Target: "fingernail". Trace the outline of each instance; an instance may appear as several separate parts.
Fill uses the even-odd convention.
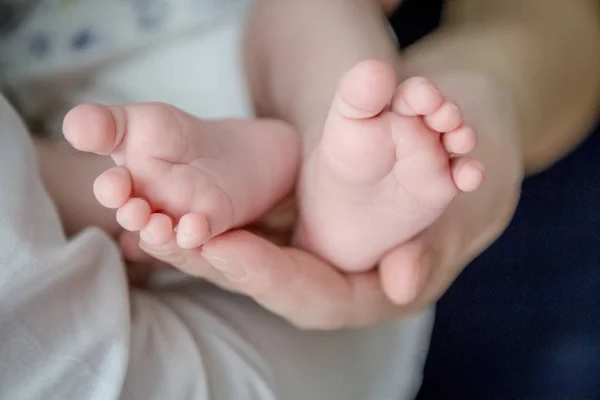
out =
[[[230,259],[220,256],[212,254],[202,253],[202,255],[213,267],[224,275],[228,279],[232,281],[243,281],[247,279],[247,272],[244,267],[244,266],[239,263],[235,262]]]

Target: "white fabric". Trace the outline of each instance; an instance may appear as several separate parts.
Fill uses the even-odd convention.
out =
[[[20,121],[4,100],[0,104],[0,399],[119,399],[304,400],[308,399],[347,400],[399,400],[412,398],[418,389],[432,321],[432,311],[406,321],[364,330],[318,333],[300,332],[246,299],[225,293],[195,279],[172,282],[151,290],[129,292],[117,248],[99,229],[88,229],[70,242],[65,239],[55,210],[39,181],[31,144]],[[85,71],[85,85],[78,79],[64,79],[58,70],[49,69],[33,78],[13,82],[30,110],[40,110],[58,94],[76,102],[86,100],[117,102],[160,100],[169,102],[202,117],[251,116],[238,55],[243,18],[243,12],[230,14],[218,26],[173,38],[130,57],[99,64]],[[48,92],[49,87],[61,89]]]
[[[0,318],[0,397],[5,399],[84,400],[136,399],[287,400],[325,399],[332,400],[388,400],[409,399],[415,394],[426,349],[431,318],[429,314],[394,324],[363,330],[317,333],[299,331],[261,309],[249,300],[222,292],[197,280],[186,280],[149,291],[128,291],[123,266],[116,247],[104,233],[96,229],[87,230],[69,243],[63,236],[57,214],[39,179],[31,143],[23,126],[5,101],[0,100]]]
[[[0,39],[0,64],[4,84],[14,91],[20,106],[28,117],[38,119],[57,118],[50,124],[58,129],[66,110],[76,104],[89,101],[111,103],[158,101],[170,103],[196,115],[206,118],[231,117],[250,117],[253,111],[244,85],[240,48],[248,0],[101,0],[71,0],[61,8],[61,0],[43,0],[45,6],[28,18],[14,34]],[[133,28],[139,16],[134,7],[125,6],[139,3],[149,3],[154,10],[161,5],[171,11],[159,27],[150,30]],[[69,50],[69,44],[83,32],[89,32],[86,49]],[[45,42],[43,55],[31,51],[35,37]],[[106,7],[120,17],[114,22],[107,11],[99,12]]]

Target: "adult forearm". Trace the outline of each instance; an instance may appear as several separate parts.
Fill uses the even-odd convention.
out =
[[[584,138],[597,114],[600,95],[600,8],[597,0],[582,0],[567,2],[559,0],[463,0],[449,3],[447,16],[441,29],[408,52],[404,58],[407,70],[411,73],[426,75],[441,82],[450,76],[464,74],[478,75],[492,82],[512,97],[520,126],[518,131],[526,172],[532,172],[545,168],[565,154]]]
[[[260,113],[283,118],[302,130],[308,125],[323,122],[341,76],[358,62],[368,58],[373,58],[393,62],[397,57],[397,51],[387,29],[385,16],[379,3],[371,0],[257,0],[249,22],[246,49],[247,66],[254,99]]]

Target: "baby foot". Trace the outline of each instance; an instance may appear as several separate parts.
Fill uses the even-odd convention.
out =
[[[437,88],[425,78],[410,78],[397,87],[395,72],[386,64],[375,61],[365,61],[353,68],[342,80],[327,120],[321,141],[305,165],[300,185],[300,224],[297,236],[298,242],[346,271],[361,271],[373,267],[386,251],[416,235],[435,221],[460,191],[471,191],[479,187],[483,179],[483,167],[475,160],[454,156],[472,151],[476,144],[476,136],[473,130],[464,125],[459,108],[445,99]]]
[[[171,241],[176,221],[176,243],[183,248],[193,248],[204,244],[208,239],[234,227],[243,225],[259,217],[291,190],[294,182],[299,155],[297,138],[290,128],[282,123],[268,120],[245,121],[241,120],[207,121],[198,119],[175,108],[164,104],[148,103],[139,105],[109,107],[95,104],[79,105],[65,117],[63,129],[66,139],[78,150],[111,156],[117,165],[101,174],[94,183],[94,192],[99,202],[106,207],[117,209],[117,220],[123,228],[130,231],[139,231],[143,240],[154,245],[160,245]]]

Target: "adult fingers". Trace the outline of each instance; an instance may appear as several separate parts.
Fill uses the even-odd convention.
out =
[[[248,232],[239,230],[221,236],[204,245],[203,255],[212,265],[226,276],[231,277],[230,282],[235,290],[251,297],[264,307],[301,328],[308,329],[328,330],[356,326],[368,325],[389,319],[396,311],[383,292],[376,272],[352,275],[347,275],[317,258],[299,249],[279,247],[264,239]]]
[[[499,193],[497,185],[484,182],[485,187],[476,192],[460,195],[440,219],[425,231],[410,241],[399,246],[383,258],[380,267],[382,286],[392,302],[399,305],[410,305],[414,309],[422,308],[438,300],[448,287],[466,266],[496,240],[507,227],[515,210],[519,194],[519,185],[506,185]]]

